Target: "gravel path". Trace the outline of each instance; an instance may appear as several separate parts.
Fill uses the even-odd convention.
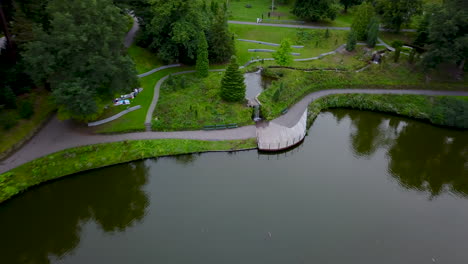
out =
[[[233,21],[231,20],[227,23],[233,24],[252,25],[263,26],[278,27],[295,28],[316,29],[321,29],[340,30],[344,30],[349,31],[351,27],[331,27],[321,26],[303,25],[283,24],[263,23],[250,22],[240,21]],[[402,29],[401,32],[416,32],[416,30],[414,29]],[[391,31],[388,29],[380,28],[380,31]]]

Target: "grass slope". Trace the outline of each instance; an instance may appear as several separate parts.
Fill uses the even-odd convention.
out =
[[[308,120],[309,126],[321,111],[330,108],[346,108],[375,111],[395,114],[425,121],[433,124],[464,129],[468,129],[468,97],[450,96],[435,96],[413,95],[382,95],[360,94],[345,94],[341,95],[332,95],[320,98],[310,104],[308,108]]]
[[[34,115],[28,119],[22,119],[13,127],[7,130],[0,129],[0,158],[6,155],[10,151],[30,138],[52,114],[56,108],[49,93],[42,90],[32,91],[28,98],[18,98],[18,105],[23,100],[31,100],[34,104]],[[7,111],[11,114],[16,115],[19,120],[20,117],[16,110],[3,110],[5,115]]]
[[[152,129],[159,131],[189,130],[202,129],[205,125],[226,124],[237,123],[239,126],[253,124],[251,117],[252,110],[241,103],[232,103],[224,102],[220,96],[220,84],[223,73],[219,72],[211,72],[207,78],[200,79],[194,74],[186,74],[177,76],[173,76],[171,80],[167,80],[163,85],[160,92],[160,97],[154,114],[158,120],[153,120]]]
[[[256,139],[228,141],[208,141],[192,140],[170,139],[161,139],[159,140],[147,140],[127,141],[112,143],[93,145],[69,149],[49,155],[25,164],[6,173],[0,175],[0,203],[29,188],[44,182],[60,178],[65,176],[84,171],[116,164],[128,162],[141,159],[171,155],[187,154],[189,153],[213,151],[230,151],[242,149],[256,148]]]

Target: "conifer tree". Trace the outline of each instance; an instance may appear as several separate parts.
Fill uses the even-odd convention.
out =
[[[367,42],[368,46],[372,48],[375,47],[375,46],[377,42],[379,30],[379,25],[378,21],[376,17],[372,18],[369,24],[367,31]]]
[[[239,102],[243,100],[245,96],[246,87],[244,81],[244,77],[239,70],[239,66],[236,57],[232,55],[230,64],[227,69],[222,79],[221,84],[221,96],[225,101],[234,102]]]
[[[348,40],[346,46],[346,50],[349,51],[353,51],[355,48],[357,40],[355,31],[353,30],[351,30],[348,36]]]
[[[208,48],[208,45],[206,40],[205,35],[202,31],[199,36],[196,66],[197,73],[199,77],[207,77],[209,72]]]

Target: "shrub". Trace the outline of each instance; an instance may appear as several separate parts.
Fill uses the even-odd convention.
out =
[[[29,100],[24,101],[20,102],[19,107],[19,114],[21,118],[25,119],[29,119],[34,113],[34,108],[33,103]]]
[[[0,100],[0,105],[2,102],[5,106],[7,108],[11,109],[16,108],[16,96],[12,90],[9,86],[6,86],[1,89],[2,92],[0,97],[2,97]]]
[[[3,129],[7,130],[15,126],[18,121],[18,118],[15,112],[7,111],[6,111],[0,114],[0,123]]]
[[[351,31],[348,36],[348,40],[346,46],[346,50],[349,51],[353,51],[355,49],[356,45],[357,39],[355,31],[351,30]]]

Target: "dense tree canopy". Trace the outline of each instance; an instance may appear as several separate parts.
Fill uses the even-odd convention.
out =
[[[408,24],[411,20],[412,16],[421,12],[422,6],[422,0],[377,0],[377,11],[381,14],[382,20],[386,27],[390,28],[399,33],[402,25]]]
[[[345,14],[347,12],[348,8],[354,5],[357,5],[363,2],[363,0],[340,0],[340,3],[344,6],[345,10]]]
[[[190,64],[194,63],[196,57],[199,33],[201,31],[206,32],[209,49],[209,57],[212,62],[226,62],[234,52],[233,39],[227,25],[227,10],[220,8],[217,2],[212,2],[211,6],[207,6],[206,1],[196,0],[174,0],[170,1],[164,0],[151,0],[151,10],[153,18],[148,26],[146,26],[145,40],[141,44],[146,45],[152,50],[158,53],[159,57],[166,62],[179,61]]]
[[[435,11],[431,17],[428,30],[428,46],[429,50],[425,56],[423,62],[426,68],[433,68],[442,63],[457,63],[462,70],[468,55],[468,11],[466,8],[466,0],[448,0],[444,2],[443,7]]]
[[[136,74],[133,63],[129,57],[123,53],[122,41],[126,30],[126,25],[119,8],[115,7],[110,0],[88,0],[72,1],[50,0],[47,10],[51,18],[49,31],[37,27],[35,31],[37,39],[26,44],[24,59],[28,65],[27,71],[36,83],[46,82],[50,84],[59,107],[59,111],[63,116],[82,120],[86,120],[98,114],[100,109],[100,99],[110,99],[115,93],[134,88],[137,84]]]
[[[328,19],[334,20],[339,10],[339,6],[336,0],[296,0],[294,7],[292,12],[297,16],[302,19],[313,21]]]
[[[358,40],[366,40],[367,38],[367,34],[368,28],[372,18],[375,16],[375,11],[373,6],[369,3],[365,2],[358,7],[357,8],[351,28],[355,31]]]

